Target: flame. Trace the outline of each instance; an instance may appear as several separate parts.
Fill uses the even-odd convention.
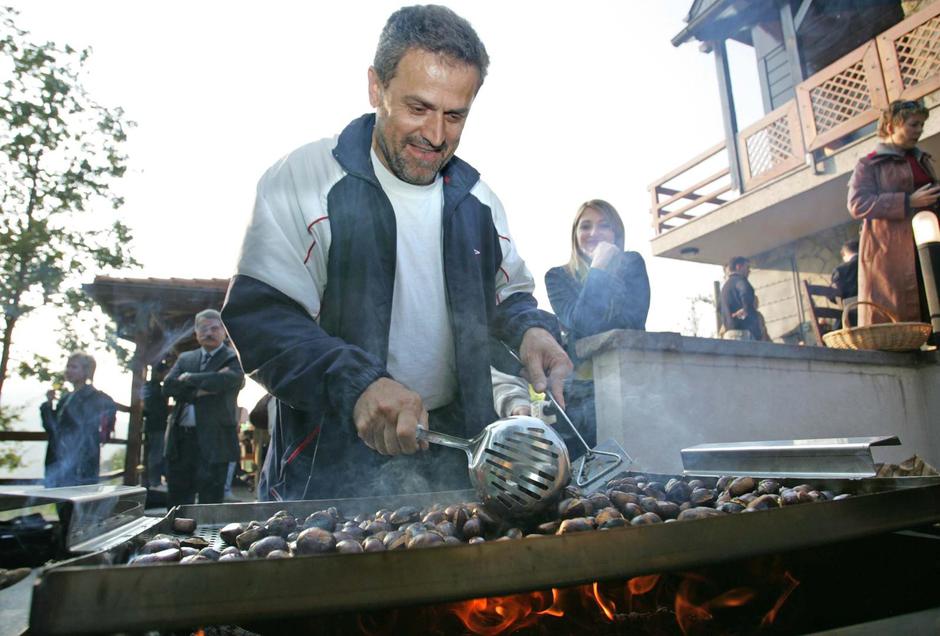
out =
[[[558,617],[564,616],[564,612],[561,608],[561,592],[556,588],[552,588],[552,606],[538,612],[536,613],[540,615],[548,615]]]
[[[772,624],[780,610],[790,595],[800,583],[788,570],[784,574],[784,578],[787,583],[787,587],[777,600],[772,608],[766,613],[761,622],[761,628],[766,627]]]
[[[205,633],[203,629],[199,629],[194,632],[193,636],[205,636]]]
[[[613,602],[605,600],[600,594],[598,588],[598,583],[594,582],[592,587],[593,597],[602,611],[603,611],[608,620],[612,621],[615,619],[616,607]]]
[[[627,588],[631,595],[642,595],[647,593],[655,587],[661,578],[660,575],[648,575],[646,576],[641,576],[630,579],[627,584]]]
[[[719,582],[696,573],[686,573],[679,575],[653,575],[634,577],[625,584],[605,585],[597,583],[570,588],[500,597],[482,598],[452,604],[447,607],[463,624],[468,632],[480,636],[495,636],[512,633],[541,623],[540,628],[552,630],[547,620],[566,618],[591,618],[596,624],[629,621],[634,611],[634,596],[644,596],[658,588],[661,593],[669,594],[675,589],[674,610],[678,626],[683,634],[711,633],[724,619],[722,611],[749,606],[754,622],[774,597],[773,606],[763,616],[759,628],[770,626],[799,582],[790,573],[781,568],[769,576],[764,568],[753,587],[738,586],[723,590]],[[661,594],[638,598],[640,616],[665,611]],[[360,622],[361,633],[377,636],[378,632]],[[394,629],[383,633],[395,633]]]
[[[511,630],[515,631],[536,624],[539,620],[538,615],[544,613],[557,616],[563,615],[563,611],[555,607],[556,591],[554,589],[552,595],[553,603],[545,609],[548,601],[546,592],[537,592],[512,596],[477,599],[451,605],[451,609],[471,632],[480,636],[495,636]]]

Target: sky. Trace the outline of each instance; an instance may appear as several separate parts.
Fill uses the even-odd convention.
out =
[[[11,2],[20,13],[16,24],[37,39],[93,49],[84,84],[102,105],[121,106],[136,123],[126,147],[130,170],[118,189],[127,201],[120,214],[134,233],[133,251],[142,268],[117,273],[133,277],[227,278],[233,274],[259,176],[280,157],[306,142],[335,135],[353,118],[370,110],[366,79],[381,27],[400,2],[349,0],[343,2],[297,1],[239,2],[199,1],[32,0]],[[628,247],[645,257],[653,291],[647,330],[691,333],[691,297],[712,294],[712,282],[722,275],[718,267],[652,257],[649,183],[723,138],[714,59],[692,43],[673,48],[669,39],[680,31],[692,0],[583,0],[576,2],[462,0],[445,3],[473,24],[491,56],[490,72],[473,106],[457,154],[475,166],[503,202],[517,246],[537,282],[536,298],[548,308],[543,279],[545,271],[568,260],[572,219],[581,202],[597,197],[611,201],[624,218]],[[741,128],[760,116],[752,52],[732,50],[732,71],[746,89],[737,107]],[[24,407],[23,428],[38,428],[37,403],[46,388],[35,382],[11,380],[3,401]],[[42,351],[65,360],[47,335],[54,317],[40,315],[17,331],[17,351]],[[95,385],[126,404],[131,382],[105,351],[94,351],[100,362]],[[699,335],[714,334],[714,318],[699,305]],[[31,448],[23,475],[41,473],[41,452]],[[239,403],[249,408],[263,392],[250,382]]]

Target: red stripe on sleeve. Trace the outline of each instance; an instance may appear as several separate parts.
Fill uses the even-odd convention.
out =
[[[313,232],[312,231],[313,226],[322,221],[327,219],[329,217],[327,216],[323,216],[316,219],[310,223],[307,227],[308,234]]]
[[[305,258],[303,262],[305,264],[307,264],[311,256],[313,248],[317,243],[318,242],[314,239],[307,251]]]
[[[319,426],[312,431],[307,436],[295,449],[286,460],[285,465],[290,464],[309,444],[313,442],[320,433],[321,427]]]

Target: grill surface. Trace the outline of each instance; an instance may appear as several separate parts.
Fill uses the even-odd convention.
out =
[[[940,478],[908,478],[853,481],[813,481],[817,487],[859,495],[840,501],[820,502],[693,521],[481,544],[348,555],[336,554],[288,559],[143,566],[111,566],[128,555],[117,548],[53,566],[45,570],[33,594],[30,625],[34,633],[72,634],[85,632],[160,629],[324,613],[332,613],[474,598],[680,570],[740,558],[826,544],[940,522]],[[172,512],[140,538],[169,531],[175,516],[195,518],[205,539],[215,542],[222,523],[264,519],[283,508],[300,517],[333,504],[348,516],[384,507],[468,501],[473,493],[462,491],[420,497],[188,506]],[[665,481],[669,476],[650,476]]]

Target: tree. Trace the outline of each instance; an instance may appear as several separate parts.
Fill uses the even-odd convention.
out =
[[[127,129],[133,126],[121,108],[108,108],[96,102],[83,87],[82,79],[91,49],[78,50],[50,42],[35,45],[14,22],[16,10],[0,7],[0,226],[0,303],[3,309],[2,346],[0,353],[0,393],[10,370],[14,329],[21,320],[40,305],[58,307],[62,316],[62,341],[77,346],[76,324],[83,321],[82,312],[91,305],[77,285],[86,271],[103,271],[137,265],[129,251],[130,231],[116,216],[123,201],[112,189],[126,171],[127,156],[122,151]],[[36,356],[19,361],[18,372],[44,379],[50,377],[49,360]]]

